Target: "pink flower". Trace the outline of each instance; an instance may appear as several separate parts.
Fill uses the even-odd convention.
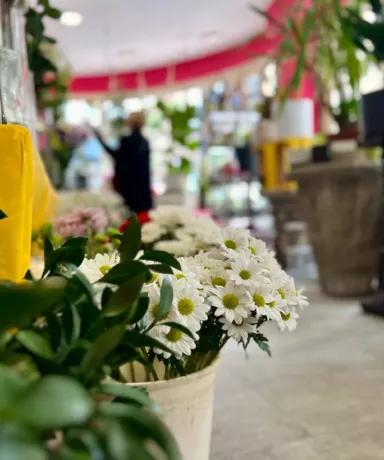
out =
[[[104,231],[107,225],[107,218],[103,209],[101,208],[79,208],[68,214],[59,218],[54,221],[54,227],[57,233],[65,239],[75,237],[88,236],[88,231],[95,233],[100,233]]]

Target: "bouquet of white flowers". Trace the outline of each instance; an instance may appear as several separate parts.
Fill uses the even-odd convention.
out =
[[[136,257],[128,271],[132,273],[148,270],[141,297],[146,298],[142,313],[133,326],[134,330],[149,335],[164,346],[147,348],[145,360],[152,364],[161,361],[165,367],[165,377],[170,378],[195,372],[211,364],[229,339],[234,339],[246,349],[252,340],[269,353],[268,339],[258,330],[265,321],[275,321],[281,330],[294,331],[299,317],[298,310],[308,304],[306,299],[295,287],[294,280],[286,274],[263,242],[250,236],[246,230],[232,228],[220,229],[215,227],[215,238],[210,243],[208,251],[201,251],[193,256],[174,259],[170,255],[158,250],[135,252]],[[124,270],[118,255],[98,255],[95,260],[85,260],[80,268],[91,282],[96,282],[101,275],[105,275],[100,281],[103,290],[109,284],[120,284]],[[138,233],[140,226],[136,220],[126,228],[126,238],[129,231]],[[155,216],[158,221],[162,221],[160,210]],[[180,222],[180,215],[175,216],[174,222]],[[162,262],[166,262],[175,268],[171,269]],[[164,221],[169,224],[169,212]],[[152,378],[157,378],[152,368]],[[186,212],[184,219],[189,219]]]

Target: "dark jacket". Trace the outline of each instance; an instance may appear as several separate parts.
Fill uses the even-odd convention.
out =
[[[140,131],[134,130],[131,135],[123,137],[120,145],[117,150],[111,149],[101,138],[98,133],[98,137],[105,150],[113,157],[115,164],[115,186],[117,190],[123,198],[126,204],[133,212],[137,213],[151,209],[153,205],[152,200],[150,166],[150,154],[149,143],[142,135]]]

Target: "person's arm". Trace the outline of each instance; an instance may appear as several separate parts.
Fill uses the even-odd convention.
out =
[[[115,159],[116,159],[119,149],[114,149],[107,145],[103,139],[101,135],[98,130],[93,130],[94,133],[100,143],[107,152]]]

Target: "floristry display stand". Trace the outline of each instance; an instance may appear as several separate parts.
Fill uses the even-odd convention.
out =
[[[325,293],[334,296],[352,297],[368,295],[372,290],[372,283],[377,275],[379,244],[378,236],[380,212],[381,171],[379,166],[372,164],[346,164],[342,162],[314,164],[298,168],[290,174],[290,178],[299,183],[299,193],[309,230],[309,235],[313,245],[318,268],[321,287]]]

